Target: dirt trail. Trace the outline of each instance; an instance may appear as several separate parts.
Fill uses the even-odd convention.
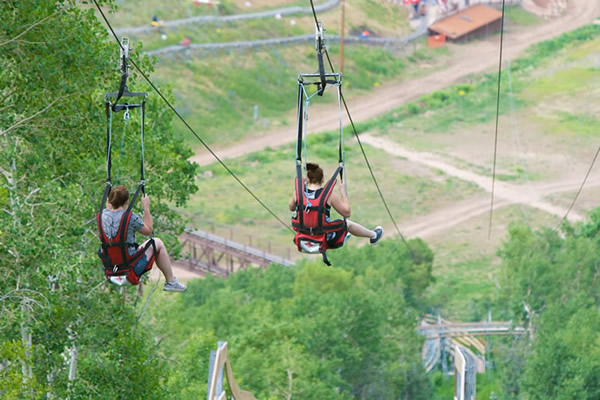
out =
[[[486,40],[479,40],[467,45],[457,46],[451,45],[454,55],[452,60],[448,62],[448,67],[425,77],[394,83],[389,83],[372,92],[354,100],[348,104],[355,122],[366,121],[415,99],[422,95],[444,88],[471,74],[480,73],[498,66],[499,35],[497,35]],[[568,12],[562,17],[539,26],[506,33],[504,44],[504,60],[513,59],[528,47],[543,40],[547,40],[591,22],[600,15],[600,1],[572,0]],[[259,151],[267,147],[277,147],[295,141],[295,128],[289,128],[260,132],[244,141],[215,148],[217,155],[223,159],[238,157],[248,153]],[[313,108],[310,118],[308,129],[309,133],[313,133],[336,129],[339,123],[336,105],[328,105],[318,108]],[[214,158],[203,148],[197,148],[197,154],[190,159],[201,165],[205,165],[215,162]]]
[[[496,181],[494,209],[516,204],[522,204],[539,209],[562,219],[566,211],[565,207],[560,207],[543,200],[548,195],[563,192],[577,191],[581,183],[582,176],[577,176],[567,180],[552,182],[546,182],[530,186],[509,184],[505,182]],[[490,206],[490,196],[478,196],[457,203],[443,209],[438,210],[428,215],[417,218],[402,225],[401,229],[405,235],[412,237],[416,236],[423,237],[431,236],[460,224],[476,216],[489,212]],[[414,163],[441,170],[446,174],[475,184],[487,192],[491,192],[492,181],[491,177],[479,175],[471,171],[460,169],[446,162],[436,155],[429,153],[411,151],[390,140],[365,134],[360,137],[364,143],[383,150],[392,156],[405,158]],[[587,188],[600,186],[600,178],[592,178],[586,183]],[[567,218],[571,221],[578,221],[583,217],[572,210]]]

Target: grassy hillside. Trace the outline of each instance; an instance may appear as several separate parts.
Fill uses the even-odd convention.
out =
[[[202,169],[198,181],[199,195],[194,197],[182,212],[189,225],[209,230],[211,222],[233,226],[239,234],[244,233],[263,239],[267,238],[284,247],[290,247],[291,241],[290,233],[280,225],[245,193],[220,166],[210,166]],[[396,217],[402,219],[417,215],[423,215],[443,205],[459,200],[479,191],[475,186],[446,176],[442,173],[411,165],[407,161],[390,159],[383,151],[367,148],[373,168],[378,172],[379,182],[387,196]],[[284,149],[267,151],[250,155],[229,164],[238,176],[285,221],[290,220],[286,205],[293,193],[294,165],[294,155],[292,145]],[[388,224],[387,215],[371,182],[369,172],[364,165],[359,147],[351,142],[347,149],[348,190],[353,201],[352,219],[371,227]],[[337,144],[334,133],[308,138],[308,152],[310,159],[322,163],[327,173],[331,174],[335,167]]]
[[[254,135],[255,130],[289,126],[290,132],[294,131],[297,90],[296,78],[299,72],[312,72],[317,70],[316,56],[311,45],[278,48],[274,47],[251,52],[233,52],[216,56],[176,59],[160,59],[155,74],[159,82],[172,85],[178,109],[190,124],[211,144],[224,144]],[[382,48],[351,46],[346,49],[344,87],[347,98],[351,99],[392,79],[405,79],[434,70],[442,63],[447,53],[447,49],[421,50],[406,58],[398,58]],[[186,129],[179,123],[174,123],[175,130],[192,144],[197,145]],[[330,53],[333,63],[339,64],[338,48],[332,46]],[[254,122],[253,113],[254,104],[258,106],[258,120]],[[323,100],[334,103],[335,98],[331,92]]]
[[[316,71],[317,63],[312,44],[306,43],[298,46],[284,47],[275,46],[261,49],[218,52],[196,52],[159,56],[154,77],[161,85],[172,87],[178,109],[207,142],[218,146],[250,136],[258,129],[262,131],[294,124],[296,88],[294,82],[298,73]],[[358,45],[347,46],[345,57],[345,92],[348,100],[389,81],[403,80],[436,71],[448,61],[449,49],[427,50],[422,42],[410,47],[410,51],[389,50]],[[264,19],[221,24],[188,25],[174,29],[164,29],[168,39],[162,41],[159,30],[143,35],[131,36],[136,46],[142,45],[147,50],[178,43],[184,37],[189,35],[193,43],[201,43],[259,39],[295,35],[314,32],[312,15],[301,15],[279,19]],[[375,36],[387,37],[404,35],[411,31],[407,9],[384,0],[357,0],[346,4],[346,33],[357,34],[366,28]],[[141,15],[135,1],[121,3],[121,9],[113,16],[116,26],[132,26]],[[330,34],[340,31],[340,7],[319,15]],[[508,19],[518,25],[526,25],[532,16],[519,8],[512,7],[507,13]],[[300,2],[276,2],[254,1],[251,11],[282,5],[309,5],[308,1]],[[166,2],[172,7],[160,18],[169,19],[166,15],[180,15],[178,7],[190,5],[186,2]],[[198,145],[184,127],[176,121],[174,129],[192,145]],[[340,65],[338,43],[329,43],[329,50],[336,68]],[[247,11],[243,1],[236,0],[234,13]],[[144,10],[153,10],[163,3],[152,0],[144,6]],[[258,105],[258,121],[253,120],[254,105]],[[151,17],[149,12],[146,17],[146,24]]]
[[[188,24],[177,27],[157,29],[149,33],[132,35],[132,39],[142,41],[148,50],[178,43],[184,36],[189,36],[193,43],[205,43],[256,40],[290,36],[314,33],[314,17],[310,14],[300,14],[279,18],[265,18],[223,23]],[[360,0],[347,4],[345,25],[348,34],[357,34],[366,28],[375,36],[399,36],[404,35],[411,31],[408,22],[407,10],[403,7],[381,0]],[[318,14],[328,33],[339,33],[341,24],[340,7]],[[301,4],[304,8],[309,6],[309,2],[305,1]],[[166,34],[166,38],[161,38],[162,33]]]
[[[114,14],[115,23],[121,27],[139,26],[149,24],[153,17],[157,16],[160,20],[171,20],[208,15],[226,15],[250,13],[295,6],[307,7],[309,4],[307,0],[252,0],[248,6],[245,0],[216,0],[212,6],[206,5],[195,5],[193,0],[115,0],[118,9]],[[315,5],[322,4],[326,0],[314,0]]]
[[[154,77],[160,85],[172,87],[178,109],[209,143],[215,145],[227,143],[251,135],[257,126],[262,129],[293,124],[296,90],[294,83],[299,72],[312,72],[318,68],[312,43],[288,47],[272,47],[252,50],[166,55],[159,57]],[[190,36],[193,43],[220,42],[261,39],[295,35],[314,32],[312,15],[300,15],[291,17],[253,20],[222,24],[188,25],[173,29],[165,29],[168,38],[163,41],[158,30],[143,35],[131,36],[134,46],[147,50],[177,43],[185,36]],[[348,46],[345,59],[345,82],[346,94],[350,98],[392,79],[405,78],[434,69],[447,51],[443,49],[435,51],[420,50],[407,60],[382,49],[365,46]],[[367,28],[373,36],[401,36],[411,31],[408,25],[408,14],[405,8],[383,0],[358,0],[346,5],[346,32],[353,35]],[[163,10],[162,19],[182,16],[181,8],[188,8],[188,2],[179,1],[161,2],[151,0],[141,5],[141,0],[119,3],[120,9],[110,17],[116,27],[121,27],[148,23],[154,10]],[[329,33],[340,32],[340,7],[319,15]],[[289,5],[309,6],[309,2],[285,1],[272,2],[254,1],[251,11]],[[329,42],[329,50],[335,65],[339,66],[338,45]],[[244,1],[236,0],[231,13],[248,11]],[[175,131],[193,143],[184,127],[175,122]],[[258,105],[258,122],[253,119],[254,105]]]
[[[600,49],[600,27],[591,26],[534,47],[522,58],[512,63],[512,90],[515,105],[511,107],[507,73],[502,84],[497,180],[521,186],[523,191],[540,181],[570,179],[579,182],[594,152],[598,137],[594,116],[600,93],[596,85],[590,93],[596,54]],[[491,175],[495,106],[495,84],[492,76],[480,75],[440,92],[433,93],[360,127],[361,131],[384,136],[414,150],[432,152],[449,164],[486,176]],[[529,220],[532,226],[554,225],[558,219],[536,209],[516,205],[495,212],[492,240],[487,240],[488,215],[483,215],[431,238],[431,243],[437,254],[434,271],[437,280],[429,290],[431,304],[451,318],[477,320],[486,310],[490,289],[497,285],[496,249],[502,240],[509,220]],[[401,226],[419,216],[476,196],[490,196],[476,186],[428,168],[392,157],[384,152],[367,146],[366,151],[392,210]],[[253,202],[219,166],[203,167],[198,183],[200,190],[183,213],[193,226],[209,229],[212,222],[234,226],[236,231],[257,238],[267,238],[287,249],[291,248],[291,235]],[[293,191],[293,146],[265,151],[230,162],[235,171],[284,220],[288,219],[287,202]],[[354,140],[349,140],[347,153],[349,193],[353,208],[352,218],[367,225],[384,224],[390,237],[394,233]],[[336,159],[334,134],[312,136],[309,141],[309,157],[323,163],[330,172]],[[545,199],[563,207],[570,196],[566,193]],[[576,212],[583,212],[594,202],[587,200]],[[567,111],[574,116],[567,120],[561,112]],[[557,112],[544,111],[551,105]]]

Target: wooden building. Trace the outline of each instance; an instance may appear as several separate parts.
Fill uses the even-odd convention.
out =
[[[486,36],[494,33],[500,31],[502,22],[502,12],[490,7],[484,5],[478,4],[465,9],[457,13],[436,22],[429,27],[429,35],[444,35],[447,41],[458,42],[466,41],[475,37]]]

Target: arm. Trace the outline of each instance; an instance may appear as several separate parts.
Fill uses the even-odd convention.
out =
[[[153,219],[150,212],[149,204],[150,202],[148,196],[144,195],[141,200],[143,206],[144,212],[144,218],[143,216],[144,225],[139,232],[143,235],[150,236],[153,232]]]
[[[332,193],[329,199],[329,203],[339,214],[345,218],[349,218],[351,215],[351,210],[349,202],[347,196],[345,184],[344,182],[340,182],[340,195]]]
[[[289,202],[289,210],[292,211],[296,211],[296,197],[295,192]]]

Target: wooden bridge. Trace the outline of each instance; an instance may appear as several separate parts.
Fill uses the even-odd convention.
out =
[[[218,235],[200,230],[190,230],[180,236],[183,247],[182,251],[183,259],[173,261],[174,266],[191,270],[204,274],[211,274],[215,276],[224,277],[253,265],[259,267],[265,267],[273,263],[289,266],[295,263],[287,258],[274,255],[266,251],[228,239]]]

